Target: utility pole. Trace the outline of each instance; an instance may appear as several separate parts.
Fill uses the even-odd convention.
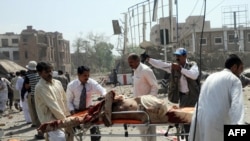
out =
[[[170,27],[169,32],[169,45],[168,45],[170,49],[172,47],[173,39],[173,10],[172,5],[173,7],[172,2],[172,0],[169,0],[169,17],[170,21],[169,19],[170,24],[169,22]]]
[[[59,42],[58,44],[59,40],[58,36],[59,38],[59,36],[57,32],[56,32],[55,36],[56,34],[56,43],[55,41],[56,45],[56,48],[55,46],[56,52],[56,70],[59,70],[59,65],[60,61],[58,60],[60,60],[59,56],[60,58],[59,53]]]
[[[170,27],[169,32],[170,36],[169,41],[171,44],[173,40],[173,13],[172,4],[172,0],[169,0],[169,15],[170,21],[169,19],[170,23]]]
[[[178,0],[175,0],[176,10],[176,43],[178,43],[179,34],[178,31]]]
[[[143,25],[142,29],[143,33],[143,41],[147,40],[146,39],[146,24],[145,19],[146,21],[145,12],[145,5],[143,5]]]
[[[173,46],[171,45],[173,40],[173,25],[172,10],[172,0],[169,0],[169,23],[170,21],[169,26],[170,24],[169,28],[171,28],[167,31],[169,31],[169,42],[168,46],[169,48]],[[163,36],[164,56],[165,62],[167,62],[167,52],[166,37],[166,26],[164,26],[163,32]],[[161,1],[162,5],[162,15],[164,19],[164,13],[163,6],[164,8],[163,0]]]
[[[193,49],[193,53],[197,52],[196,51],[196,41],[195,43],[196,36],[195,29],[196,23],[194,22],[195,23],[191,24],[193,29],[192,38]]]
[[[127,39],[128,41],[127,36],[128,36],[127,33],[127,15],[128,14],[124,13],[124,41],[123,52],[123,56],[126,52],[127,46]]]
[[[234,23],[234,43],[237,44],[238,42],[238,38],[237,25],[236,14],[235,10],[233,13]]]
[[[167,53],[166,40],[166,27],[164,24],[163,33],[163,40],[164,54],[164,59],[166,63],[167,61]],[[164,7],[163,0],[161,0],[162,6],[162,16],[164,19]]]

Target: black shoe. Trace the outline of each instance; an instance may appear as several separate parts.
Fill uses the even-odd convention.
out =
[[[14,106],[16,110],[19,110],[18,103],[15,103]]]
[[[35,139],[39,140],[44,139],[46,138],[42,135],[36,134],[35,137]]]
[[[31,127],[36,127],[36,125],[32,124]]]
[[[100,135],[100,132],[99,127],[95,126],[90,129],[90,133],[94,135]],[[91,136],[91,141],[100,141],[101,137],[102,136]]]

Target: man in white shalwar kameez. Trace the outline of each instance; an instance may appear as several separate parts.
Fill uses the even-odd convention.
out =
[[[241,80],[240,82],[239,76],[243,69],[243,64],[239,57],[235,55],[230,55],[230,57],[226,60],[225,65],[225,69],[219,72],[214,73],[209,76],[202,85],[200,96],[197,106],[198,104],[198,110],[197,123],[195,122],[196,114],[193,115],[193,117],[189,134],[189,141],[223,141],[224,135],[224,125],[231,124],[243,124],[244,114],[243,94]],[[194,131],[195,133],[195,139],[194,136]],[[196,125],[196,129],[194,128]]]
[[[2,79],[0,76],[0,114],[1,114],[5,111],[6,107],[6,103],[8,99],[8,89],[7,84],[11,85],[10,84],[10,83],[7,79],[2,77]]]
[[[134,73],[133,78],[133,85],[134,85],[133,89],[133,93],[134,97],[136,97],[144,95],[155,95],[155,97],[158,93],[158,87],[157,80],[151,68],[146,65],[142,63],[140,63],[140,57],[134,53],[130,53],[132,54],[129,54],[128,61],[129,66],[133,69]],[[142,134],[156,134],[156,126],[143,126],[141,127],[137,127],[139,130],[141,135]],[[150,136],[146,137],[141,137],[141,140],[144,141],[156,141],[156,136]]]

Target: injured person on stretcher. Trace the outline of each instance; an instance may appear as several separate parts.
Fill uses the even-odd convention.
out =
[[[44,123],[37,129],[40,132],[48,132],[59,128],[70,127],[74,127],[82,124],[84,128],[88,128],[93,125],[99,124],[103,124],[108,127],[114,125],[118,120],[127,121],[125,120],[132,121],[139,121],[135,123],[140,123],[142,124],[147,122],[150,124],[181,123],[191,123],[192,116],[194,109],[193,107],[180,108],[176,107],[168,107],[166,101],[163,100],[151,95],[146,95],[138,97],[125,99],[122,95],[116,95],[114,91],[108,92],[103,100],[83,111],[70,116],[63,120],[57,120]],[[123,112],[120,115],[119,112]],[[111,114],[114,112],[115,114]]]

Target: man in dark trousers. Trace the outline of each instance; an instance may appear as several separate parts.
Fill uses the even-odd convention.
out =
[[[74,80],[73,80],[68,84],[66,93],[67,97],[68,108],[69,108],[71,114],[75,114],[76,113],[84,110],[88,107],[92,105],[93,105],[92,99],[91,98],[93,94],[107,95],[106,94],[106,89],[101,86],[96,80],[89,78],[90,74],[90,69],[86,66],[79,66],[77,70],[78,78],[77,78]],[[100,134],[99,128],[95,126],[94,127],[90,129],[90,133],[93,134]],[[102,136],[91,136],[91,141],[99,141],[101,137]]]

